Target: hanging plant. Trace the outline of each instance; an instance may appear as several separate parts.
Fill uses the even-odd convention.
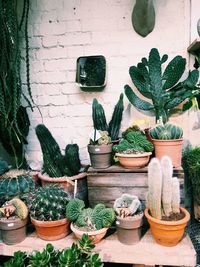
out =
[[[30,87],[29,68],[29,54],[28,31],[29,0],[24,0],[22,10],[19,10],[18,1],[16,0],[0,0],[0,30],[1,34],[0,43],[1,50],[0,57],[0,128],[0,141],[14,162],[14,167],[21,168],[27,167],[27,165],[24,154],[24,144],[27,144],[27,134],[28,136],[30,122],[28,116],[26,108],[21,103],[22,96],[24,96],[28,104],[32,109],[31,104],[33,101]],[[27,74],[27,86],[28,96],[24,95],[22,90],[21,71],[21,57],[20,44],[21,36],[25,37],[26,51],[25,59]]]

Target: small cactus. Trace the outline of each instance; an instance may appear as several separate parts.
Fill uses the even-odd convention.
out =
[[[177,139],[181,139],[183,135],[183,131],[181,127],[174,125],[170,124],[166,124],[164,125],[158,125],[150,130],[150,135],[152,139],[166,140]]]
[[[101,136],[98,140],[97,143],[98,141],[98,145],[106,145],[110,143],[111,143],[111,137],[110,139],[109,135],[107,131],[99,131],[99,132]]]
[[[149,189],[147,199],[147,205],[151,213],[152,217],[159,219],[161,219],[163,215],[169,217],[173,213],[180,213],[180,187],[178,179],[172,177],[173,173],[173,169],[171,160],[168,156],[164,156],[160,162],[157,158],[153,158],[149,164],[148,169],[148,183]]]

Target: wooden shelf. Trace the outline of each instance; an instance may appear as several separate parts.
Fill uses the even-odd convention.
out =
[[[196,253],[190,239],[187,234],[180,243],[174,247],[165,247],[160,245],[155,242],[149,230],[141,240],[138,244],[132,245],[125,245],[119,242],[115,233],[102,240],[95,248],[95,252],[99,252],[101,259],[105,262],[125,263],[134,264],[141,264],[154,266],[155,265],[183,266],[192,267],[196,265]],[[70,246],[73,242],[77,242],[77,241],[73,234],[71,234],[65,238],[60,240],[54,241],[45,241],[38,238],[34,232],[22,242],[18,244],[10,246],[0,243],[0,255],[13,255],[14,252],[19,250],[28,252],[29,253],[34,250],[38,250],[42,251],[45,247],[47,243],[52,243],[56,249],[63,249]]]
[[[193,55],[196,55],[200,53],[200,38],[198,38],[194,40],[188,48],[187,51]]]

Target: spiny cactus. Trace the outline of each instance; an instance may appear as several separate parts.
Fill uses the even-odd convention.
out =
[[[111,137],[110,139],[109,135],[107,131],[99,131],[99,132],[101,136],[98,140],[98,145],[107,145],[107,144],[111,143]]]
[[[31,217],[35,218],[36,220],[45,221],[53,221],[65,218],[65,213],[67,203],[68,205],[69,198],[68,200],[68,195],[67,193],[63,188],[56,185],[50,185],[39,188],[34,192],[32,194],[29,201],[29,208]]]
[[[115,214],[113,209],[111,208],[106,208],[105,205],[101,204],[97,204],[94,208],[94,209],[89,208],[85,208],[84,202],[78,199],[74,198],[75,199],[70,200],[66,208],[66,217],[70,220],[74,222],[78,227],[86,227],[90,230],[98,230],[105,227],[110,227],[113,222],[114,222],[115,218]]]
[[[157,158],[153,158],[149,164],[148,169],[148,187],[149,187],[147,199],[147,204],[152,216],[158,219],[162,219],[162,215],[169,217],[171,213],[180,213],[180,187],[178,179],[172,177],[173,173],[173,169],[171,160],[168,156],[164,156],[161,160],[161,163]]]
[[[17,196],[25,200],[28,193],[33,191],[35,187],[35,182],[32,176],[30,175],[29,175],[28,171],[22,170],[10,170],[4,174],[0,180],[0,199],[4,201],[5,203],[5,200],[9,200],[14,197]]]
[[[116,199],[113,206],[116,213],[121,217],[133,216],[134,215],[142,211],[142,205],[140,201],[137,196],[128,194],[122,194],[122,196],[121,197]]]
[[[163,125],[158,125],[150,130],[150,135],[152,139],[168,140],[173,139],[178,139],[182,138],[183,134],[183,131],[181,127],[174,125],[170,124],[167,124]]]
[[[5,202],[1,208],[0,207],[0,212],[4,215],[2,216],[6,216],[7,218],[13,215],[15,215],[19,217],[19,218],[23,220],[27,218],[28,214],[28,209],[26,205],[23,201],[18,198],[14,198],[9,201]]]

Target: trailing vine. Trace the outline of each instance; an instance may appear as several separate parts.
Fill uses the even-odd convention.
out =
[[[0,0],[0,29],[1,33],[0,44],[1,49],[0,58],[0,141],[8,153],[13,159],[15,167],[20,168],[27,167],[24,150],[24,145],[28,143],[26,139],[29,131],[30,123],[26,108],[21,105],[21,97],[24,96],[29,106],[32,108],[33,99],[31,94],[30,79],[29,56],[28,24],[29,6],[29,0],[24,0],[22,11],[17,10],[18,6],[18,0]],[[24,35],[26,48],[26,58],[25,56],[28,96],[24,95],[22,90],[21,71],[21,64],[20,37]],[[19,19],[20,12],[21,14],[21,18],[20,23],[18,23]]]

